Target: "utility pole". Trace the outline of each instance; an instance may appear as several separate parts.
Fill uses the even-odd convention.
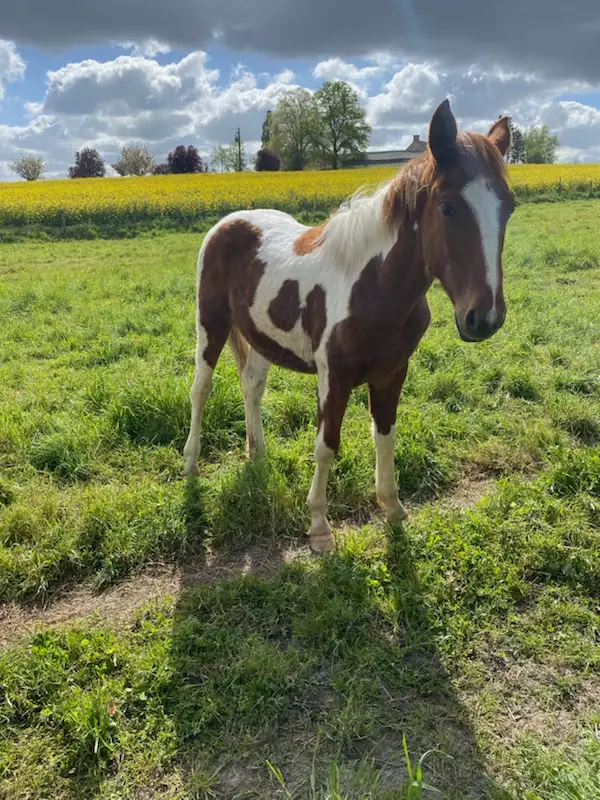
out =
[[[234,141],[238,146],[238,170],[236,170],[241,172],[242,167],[241,166],[241,137],[240,128],[238,127],[235,134]]]

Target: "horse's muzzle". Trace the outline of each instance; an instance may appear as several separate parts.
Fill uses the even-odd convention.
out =
[[[505,318],[505,312],[501,315],[496,315],[492,321],[488,312],[484,315],[479,313],[476,309],[472,309],[465,315],[463,325],[459,320],[458,314],[455,314],[455,321],[461,339],[466,342],[478,342],[486,340],[495,334],[503,325]]]

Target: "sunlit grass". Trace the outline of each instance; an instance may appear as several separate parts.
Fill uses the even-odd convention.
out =
[[[263,405],[269,457],[257,465],[245,462],[243,405],[233,359],[224,353],[206,413],[200,480],[189,485],[181,476],[194,354],[194,264],[201,236],[183,234],[129,241],[3,245],[0,258],[0,602],[52,601],[56,592],[86,583],[103,590],[158,562],[185,570],[210,555],[247,564],[249,574],[205,585],[187,575],[174,598],[161,598],[120,625],[87,621],[40,633],[0,657],[0,798],[279,798],[403,800],[441,796],[559,800],[600,797],[598,744],[600,553],[600,238],[597,202],[520,206],[511,222],[505,250],[506,324],[499,334],[482,345],[466,345],[457,338],[450,303],[440,288],[431,290],[433,323],[412,361],[398,416],[397,481],[412,516],[402,531],[381,523],[376,506],[367,392],[355,390],[344,422],[341,451],[330,479],[329,499],[339,550],[322,559],[303,551],[288,564],[285,558],[304,544],[315,429],[315,378],[273,369]],[[260,571],[260,553],[272,554],[272,569]]]

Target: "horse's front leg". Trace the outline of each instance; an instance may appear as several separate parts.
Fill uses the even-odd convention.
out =
[[[396,519],[402,520],[408,518],[408,513],[399,499],[395,471],[396,412],[400,393],[407,374],[407,364],[394,375],[388,386],[376,387],[369,385],[370,405],[371,414],[373,419],[373,436],[376,449],[376,471],[375,475],[376,491],[378,502],[389,520]]]
[[[339,448],[341,425],[350,394],[350,386],[331,375],[327,367],[318,368],[318,385],[319,421],[314,453],[316,464],[315,470],[307,501],[311,516],[311,527],[308,535],[311,548],[315,551],[322,552],[331,550],[335,544],[327,516],[327,501],[326,494],[329,471],[334,458]]]

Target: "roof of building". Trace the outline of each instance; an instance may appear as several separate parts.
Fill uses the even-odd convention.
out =
[[[404,150],[393,150],[371,151],[366,151],[360,159],[352,159],[350,163],[377,163],[381,162],[390,163],[401,163],[410,160],[418,154],[424,152],[427,148],[426,142],[421,141],[418,135],[415,135],[410,145]]]
[[[389,150],[385,151],[368,151],[364,153],[364,159],[370,161],[386,161],[391,159],[398,160],[405,160],[411,158],[413,154],[405,150]]]
[[[423,142],[417,134],[413,138],[413,142],[406,148],[406,152],[424,152],[427,148],[426,142]]]

